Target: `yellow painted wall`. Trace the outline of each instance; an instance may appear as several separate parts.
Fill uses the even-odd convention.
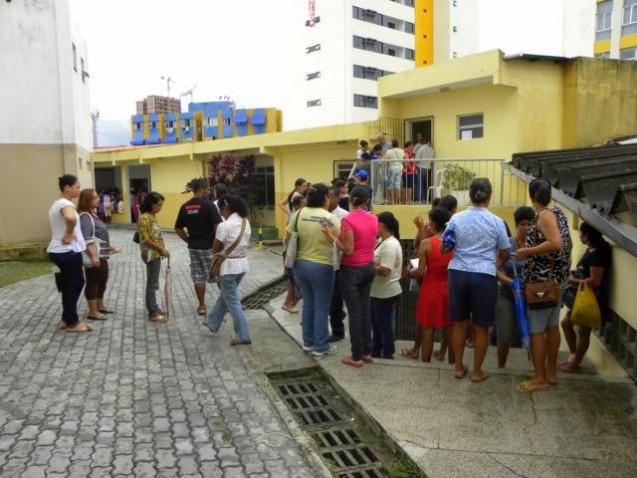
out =
[[[293,189],[296,179],[303,178],[311,182],[333,181],[334,175],[334,161],[356,158],[357,141],[350,141],[339,144],[309,144],[303,148],[282,148],[272,152],[274,156],[276,203],[283,201]],[[276,223],[282,238],[285,234],[286,217],[277,206],[276,211]]]
[[[637,84],[637,62],[580,58],[565,66],[564,87],[564,99],[565,103],[563,147],[567,148],[589,146],[602,143],[612,138],[634,134],[637,130],[637,96],[634,89]]]
[[[415,62],[416,68],[433,64],[434,60],[434,0],[416,0],[414,5],[415,17],[415,26],[414,30],[415,44]]]
[[[189,157],[179,157],[177,158],[163,158],[151,160],[145,163],[150,166],[151,183],[153,190],[159,192],[165,196],[165,201],[164,206],[158,217],[158,221],[162,227],[173,228],[180,206],[192,196],[189,194],[183,194],[186,184],[193,178],[202,176],[204,174],[202,162],[195,160],[190,161]]]
[[[604,53],[610,52],[611,46],[611,41],[609,40],[605,40],[601,41],[598,41],[594,43],[594,54],[596,55]]]
[[[621,36],[619,46],[620,49],[629,48],[637,46],[637,34],[632,34],[630,35]]]

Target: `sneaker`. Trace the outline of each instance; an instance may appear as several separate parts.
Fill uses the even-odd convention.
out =
[[[311,353],[313,350],[313,346],[309,346],[303,345],[302,347],[303,351],[307,353]]]
[[[311,352],[312,356],[317,357],[322,357],[335,354],[337,350],[337,347],[333,345],[330,345],[328,349],[324,351],[320,352],[315,350]]]

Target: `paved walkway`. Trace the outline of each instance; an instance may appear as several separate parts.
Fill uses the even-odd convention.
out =
[[[62,309],[50,275],[0,289],[0,477],[124,476],[153,477],[199,476],[218,477],[316,477],[298,444],[289,437],[283,421],[246,366],[242,352],[229,346],[227,334],[214,337],[197,323],[186,248],[173,234],[167,237],[173,264],[176,319],[164,325],[146,321],[143,300],[144,272],[130,230],[112,231],[113,244],[124,246],[124,252],[112,259],[107,303],[116,313],[110,321],[95,324],[93,333],[76,335],[56,331]],[[266,251],[251,250],[249,255],[254,273],[249,275],[241,287],[244,294],[280,274],[280,257]],[[208,304],[212,304],[217,292],[210,287]]]
[[[436,363],[427,365],[397,356],[395,360],[377,360],[361,369],[354,369],[340,364],[341,358],[349,353],[349,340],[340,341],[337,355],[317,361],[326,373],[414,459],[429,477],[460,478],[562,478],[603,477],[634,478],[637,474],[637,389],[631,380],[607,379],[591,375],[572,376],[560,374],[558,385],[549,391],[530,394],[516,392],[513,387],[531,371],[525,352],[520,349],[512,350],[508,370],[495,369],[495,348],[491,347],[484,366],[492,374],[485,383],[475,384],[468,380],[454,380],[451,365]],[[272,311],[275,318],[298,343],[302,341],[299,317],[281,311],[282,297],[272,303]],[[412,344],[404,342],[396,342],[397,350]],[[466,357],[470,367],[472,354],[470,350]]]

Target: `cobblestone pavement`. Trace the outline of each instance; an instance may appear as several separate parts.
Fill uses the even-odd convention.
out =
[[[144,273],[136,245],[131,242],[132,231],[113,230],[112,242],[126,249],[112,259],[107,304],[117,312],[108,322],[94,323],[92,334],[67,334],[56,330],[62,308],[51,275],[0,289],[0,372],[0,477],[74,477],[127,476],[150,477],[198,476],[213,477],[315,477],[299,445],[289,437],[283,421],[244,365],[239,351],[229,346],[227,335],[215,337],[198,324],[185,246],[173,235],[166,235],[172,254],[176,319],[166,324],[152,324],[146,318],[143,300]],[[244,293],[276,277],[280,272],[280,256],[252,249],[250,253],[252,271],[241,286]],[[211,286],[208,300],[209,308],[217,293]],[[81,311],[86,310],[83,298]]]

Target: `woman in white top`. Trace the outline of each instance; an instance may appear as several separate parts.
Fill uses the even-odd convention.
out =
[[[82,256],[82,252],[87,248],[80,227],[80,223],[75,205],[70,200],[78,198],[81,189],[78,177],[71,175],[65,175],[59,178],[58,183],[61,195],[52,205],[49,211],[49,220],[52,237],[47,249],[50,260],[56,264],[60,271],[56,276],[56,281],[61,292],[63,309],[62,320],[59,328],[71,332],[88,332],[92,330],[87,324],[80,320],[77,311],[77,304],[85,283]]]
[[[218,203],[221,215],[226,220],[218,225],[213,246],[213,253],[227,256],[221,266],[218,281],[220,293],[214,308],[208,313],[206,325],[214,333],[220,332],[225,315],[228,311],[233,319],[235,337],[231,341],[231,345],[250,345],[251,341],[247,324],[243,311],[238,287],[245,274],[249,271],[249,265],[246,253],[246,248],[250,243],[251,229],[247,218],[249,213],[248,206],[240,197],[229,194],[220,198]]]
[[[372,357],[392,359],[395,351],[393,329],[392,325],[396,309],[396,305],[402,293],[400,282],[403,262],[402,248],[399,239],[399,223],[391,212],[384,212],[378,215],[379,227],[379,241],[374,252],[375,277],[371,287],[371,312],[373,339],[372,344]]]

